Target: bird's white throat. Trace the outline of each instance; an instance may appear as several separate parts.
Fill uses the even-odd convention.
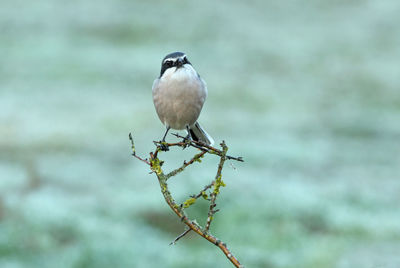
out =
[[[197,73],[194,69],[190,64],[186,64],[179,68],[173,67],[167,69],[163,75],[161,79],[173,80],[177,81],[181,81],[189,79],[197,79]]]

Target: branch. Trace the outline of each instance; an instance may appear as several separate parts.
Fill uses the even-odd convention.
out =
[[[191,230],[190,228],[186,230],[176,238],[174,238],[176,239],[169,244],[171,245],[176,244],[176,242],[192,230],[192,228]]]
[[[200,153],[195,155],[189,162],[184,161],[183,165],[179,168],[176,169],[172,171],[166,175],[167,179],[178,174],[183,171],[186,167],[192,164],[197,161],[200,162],[201,162],[201,158],[203,157],[206,152],[204,151]]]
[[[216,206],[215,202],[217,197],[219,193],[219,189],[221,186],[225,186],[224,182],[222,180],[222,176],[221,174],[222,170],[225,160],[225,156],[227,152],[228,148],[225,143],[224,141],[220,144],[223,149],[222,154],[218,167],[217,173],[215,178],[214,189],[211,195],[210,205],[206,224],[205,229],[207,231],[209,230],[212,219],[213,221],[214,215],[219,210],[214,210],[215,206]]]
[[[206,195],[206,190],[207,190],[213,186],[215,182],[215,180],[213,181],[209,184],[204,187],[203,190],[201,190],[199,194],[195,195],[193,195],[190,197],[197,199],[202,196],[204,199],[209,200],[207,194]]]
[[[132,156],[133,156],[143,162],[149,165],[150,165],[150,164],[147,159],[143,159],[140,157],[136,155],[136,152],[133,139],[132,136],[131,132],[130,134],[129,132],[129,138],[131,142]]]
[[[189,145],[211,154],[215,154],[219,156],[222,156],[222,151],[211,146],[198,141],[196,141],[192,140],[188,142]],[[244,162],[243,158],[241,157],[235,157],[227,155],[223,156],[225,157],[229,160],[234,160],[242,162]],[[184,147],[185,149],[185,144],[188,144],[184,142],[180,142],[178,143],[171,143],[170,147],[171,146],[177,146]],[[186,139],[186,137],[184,137],[176,133],[173,133],[171,134],[179,138]],[[163,142],[154,142],[160,144]],[[168,145],[169,145],[169,143],[165,143]]]
[[[220,187],[225,185],[222,179],[222,172],[223,166],[226,160],[234,160],[243,162],[242,157],[233,157],[227,155],[228,148],[224,142],[221,143],[222,151],[211,146],[195,141],[190,141],[177,134],[174,136],[185,139],[181,142],[171,143],[155,141],[156,148],[154,152],[150,152],[150,159],[144,159],[136,155],[132,135],[128,134],[132,145],[133,156],[143,162],[149,165],[152,172],[156,174],[160,185],[161,191],[167,204],[188,228],[189,228],[175,239],[171,244],[175,244],[180,239],[185,236],[188,232],[193,231],[219,248],[232,263],[236,267],[243,267],[237,259],[228,248],[226,244],[210,233],[210,226],[215,214],[218,210],[215,209],[215,202],[220,192]],[[219,156],[220,158],[216,176],[214,180],[203,188],[197,195],[193,195],[181,205],[177,204],[171,194],[168,187],[167,180],[172,177],[184,171],[189,166],[196,162],[201,162],[201,160],[207,153]],[[182,148],[193,147],[201,152],[193,156],[189,162],[184,161],[183,165],[167,173],[164,172],[162,168],[163,161],[158,158],[159,153],[163,151],[168,151],[168,147],[180,147]],[[207,216],[207,220],[205,228],[199,225],[195,220],[191,220],[185,212],[184,209],[194,204],[196,200],[202,197],[210,202],[209,210]],[[213,187],[209,199],[206,192]]]

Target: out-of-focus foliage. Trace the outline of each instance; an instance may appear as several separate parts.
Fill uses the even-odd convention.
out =
[[[137,152],[145,154],[153,148],[152,140],[161,138],[164,130],[155,113],[151,98],[151,85],[159,72],[161,60],[167,53],[178,50],[186,52],[193,65],[208,83],[209,96],[199,120],[216,141],[226,140],[231,154],[244,156],[246,162],[224,170],[224,181],[227,185],[221,192],[212,232],[228,243],[229,247],[247,267],[400,267],[400,5],[398,1],[255,1],[64,1],[42,0],[36,1],[2,0],[0,11],[0,267],[232,267],[219,250],[196,236],[187,236],[174,246],[168,245],[184,228],[164,203],[154,174],[149,176],[146,165],[130,157],[129,131],[133,131]],[[207,183],[216,171],[217,159],[209,158],[170,182],[175,195],[181,203]],[[201,223],[207,206],[200,200],[188,210]],[[192,152],[174,151],[170,164],[179,163]]]

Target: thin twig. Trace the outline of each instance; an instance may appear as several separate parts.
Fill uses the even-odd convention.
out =
[[[207,150],[208,148],[208,153],[216,154],[220,156],[222,155],[222,151],[216,148],[201,142],[197,141],[191,140],[189,144],[190,145],[194,147],[203,150]],[[242,162],[244,162],[243,158],[241,157],[235,157],[227,155],[224,156],[229,160],[234,160]],[[185,139],[186,138],[182,136],[177,133],[172,133],[172,135],[176,136],[176,137]]]
[[[221,157],[222,151],[211,146],[198,141],[191,140],[187,142],[168,143],[159,141],[153,141],[156,145],[159,144],[160,146],[163,145],[167,147],[180,146],[178,147],[186,148],[187,146],[191,146],[211,154],[215,154]],[[235,157],[227,155],[225,157],[229,160],[234,160],[242,162],[244,162],[243,158],[241,157]],[[176,137],[185,139],[187,137],[184,137],[176,133],[172,133],[172,135],[176,136]]]
[[[176,243],[177,241],[183,237],[193,229],[188,228],[190,229],[185,230],[184,232],[174,239],[174,241],[172,241],[169,245],[177,244]]]
[[[205,195],[205,191],[212,187],[214,185],[215,181],[215,180],[213,181],[209,184],[204,187],[199,193],[200,194],[194,195],[193,195],[190,197],[197,199],[200,197]]]
[[[132,136],[131,132],[130,134],[129,132],[129,138],[131,142],[132,156],[133,156],[143,162],[147,164],[147,165],[151,165],[150,164],[147,159],[144,159],[136,155],[136,152],[133,139]]]
[[[200,153],[195,155],[189,162],[184,161],[183,165],[180,167],[172,171],[166,175],[167,179],[178,174],[183,171],[186,167],[192,164],[197,161],[200,161],[200,158],[202,158],[206,152],[205,153],[204,151]]]

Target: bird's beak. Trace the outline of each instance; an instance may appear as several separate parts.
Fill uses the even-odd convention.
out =
[[[178,68],[182,67],[184,62],[183,59],[179,58],[177,60],[177,68]]]

